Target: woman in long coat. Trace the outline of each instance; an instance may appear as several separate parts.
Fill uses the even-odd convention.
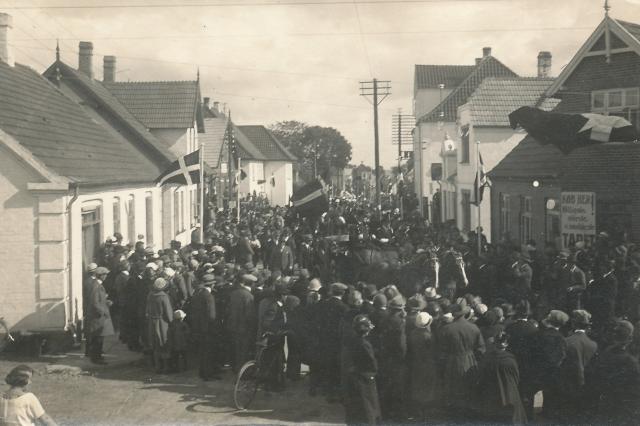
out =
[[[437,378],[435,346],[435,342],[431,330],[432,316],[425,312],[419,312],[415,319],[415,327],[409,335],[408,350],[407,358],[408,364],[409,391],[411,396],[411,406],[412,414],[419,416],[417,420],[422,421],[426,419],[426,410],[432,405],[436,398]]]
[[[170,353],[168,345],[168,334],[169,324],[173,318],[173,313],[169,297],[165,291],[169,285],[164,278],[159,278],[154,281],[153,288],[147,297],[146,310],[146,314],[148,329],[148,342],[153,353],[153,362],[157,372],[163,372],[168,368],[167,361],[170,357]]]

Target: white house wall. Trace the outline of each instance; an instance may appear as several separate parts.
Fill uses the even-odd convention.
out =
[[[199,148],[198,143],[197,128],[195,122],[191,128],[180,128],[158,129],[150,129],[151,133],[166,144],[174,155],[178,156],[182,156],[192,152]]]
[[[291,162],[279,161],[270,161],[265,163],[266,193],[270,203],[273,206],[285,206],[289,203],[289,199],[293,191],[293,167]],[[273,177],[275,181],[275,186],[271,186],[271,178]]]

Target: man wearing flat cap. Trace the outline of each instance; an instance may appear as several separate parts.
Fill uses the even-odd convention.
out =
[[[102,283],[109,272],[105,267],[98,267],[95,271],[95,280],[94,285],[89,295],[89,300],[87,304],[86,321],[86,330],[89,336],[89,355],[92,362],[96,364],[106,364],[103,355],[103,345],[104,337],[113,335],[114,331],[109,308],[112,302],[108,300],[106,291]]]
[[[348,310],[347,306],[342,299],[347,289],[347,285],[340,283],[334,283],[330,285],[330,295],[327,300],[321,301],[318,307],[318,320],[321,325],[319,336],[320,357],[319,362],[320,371],[319,375],[324,381],[324,390],[328,399],[336,402],[339,400],[340,378],[340,352],[341,348],[340,333],[340,328],[341,320]]]
[[[192,298],[191,305],[192,329],[198,343],[199,371],[199,377],[206,381],[214,379],[219,379],[219,370],[220,366],[215,364],[214,355],[215,350],[216,324],[216,303],[211,288],[215,283],[215,276],[207,274],[202,277],[199,285]]]
[[[231,336],[233,344],[233,359],[232,366],[235,373],[239,371],[243,364],[250,359],[253,347],[256,324],[256,309],[254,297],[252,293],[252,286],[257,280],[256,276],[249,274],[244,274],[241,278],[239,285],[235,286],[230,295],[229,301],[227,325],[227,329]]]

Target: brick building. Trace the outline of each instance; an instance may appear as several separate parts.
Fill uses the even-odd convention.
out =
[[[640,146],[636,143],[611,143],[577,149],[565,156],[554,146],[541,144],[528,136],[489,173],[493,182],[491,198],[493,239],[497,241],[506,234],[521,243],[533,238],[540,244],[549,241],[561,245],[560,226],[560,195],[562,191],[579,191],[596,192],[596,230],[619,234],[625,228],[633,239],[640,239],[640,211],[638,182],[640,178]],[[566,113],[594,113],[623,116],[640,129],[640,26],[606,16],[546,92],[546,97],[561,100],[554,111]]]

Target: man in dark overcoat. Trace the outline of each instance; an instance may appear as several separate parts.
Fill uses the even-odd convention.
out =
[[[255,276],[250,274],[246,274],[241,277],[241,283],[230,293],[228,312],[228,319],[226,325],[228,331],[231,335],[233,343],[233,350],[234,354],[232,367],[233,371],[237,373],[244,363],[250,359],[255,340],[256,316],[256,308],[252,291],[252,284],[258,281]]]
[[[112,302],[108,300],[106,291],[102,283],[109,272],[105,267],[98,267],[95,271],[96,278],[89,297],[86,316],[87,328],[90,337],[89,350],[89,355],[92,362],[96,364],[106,364],[103,355],[103,347],[104,337],[110,336],[114,334],[114,330],[110,315],[109,308]]]
[[[193,333],[198,345],[199,369],[199,376],[204,380],[218,379],[220,365],[214,365],[216,326],[216,304],[211,288],[215,283],[214,275],[206,274],[202,278],[192,298],[191,306],[192,326]]]
[[[396,295],[388,304],[389,314],[381,325],[381,331],[380,340],[381,344],[380,363],[380,387],[382,415],[385,421],[397,422],[401,423],[405,416],[404,410],[405,360],[407,349],[405,316],[406,318],[404,298],[400,295]]]

